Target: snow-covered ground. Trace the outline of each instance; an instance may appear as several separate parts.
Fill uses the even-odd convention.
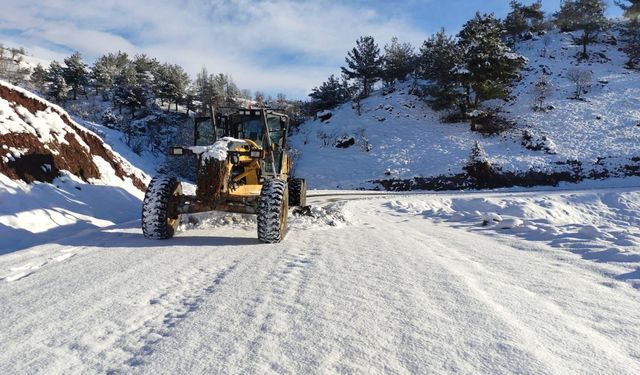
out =
[[[27,184],[21,181],[13,181],[0,173],[0,255],[34,245],[44,244],[66,235],[72,235],[85,230],[109,226],[136,218],[140,211],[144,193],[139,190],[107,183],[97,184],[89,184],[68,173],[64,173],[52,183],[39,183]]]
[[[351,102],[330,111],[333,117],[324,122],[319,119],[304,123],[297,134],[291,138],[291,143],[300,153],[297,170],[313,188],[334,189],[372,188],[372,180],[405,179],[457,174],[462,172],[476,141],[483,147],[494,166],[512,172],[568,170],[568,166],[556,164],[581,161],[584,174],[598,173],[605,169],[612,170],[640,156],[640,72],[625,69],[626,56],[614,44],[598,43],[590,46],[591,60],[578,62],[576,56],[581,47],[573,45],[569,34],[551,32],[535,40],[521,42],[516,49],[529,59],[529,66],[522,74],[523,78],[514,88],[512,101],[487,104],[501,109],[503,116],[516,122],[516,128],[496,136],[484,136],[471,130],[467,123],[442,123],[440,119],[447,113],[433,111],[419,98],[410,94],[413,81],[397,85],[397,90],[387,95],[380,89],[361,102],[361,116]],[[572,99],[576,88],[566,75],[571,68],[585,69],[593,74],[593,82],[583,101]],[[554,108],[543,112],[534,111],[534,85],[545,71],[554,89],[544,104]],[[522,146],[522,137],[525,130],[538,140],[546,136],[554,146],[552,152],[532,151]],[[336,140],[344,136],[354,137],[356,144],[346,149],[334,147]]]
[[[0,373],[516,373],[635,374],[640,372],[640,270],[640,240],[635,213],[640,206],[640,189],[625,188],[587,191],[387,195],[313,192],[309,201],[315,208],[311,217],[291,215],[291,229],[283,244],[264,245],[257,242],[252,217],[232,215],[201,215],[188,221],[174,239],[166,241],[144,240],[137,220],[79,234],[62,236],[45,244],[0,256],[0,333]],[[500,216],[501,220],[482,227],[483,217],[492,220]]]

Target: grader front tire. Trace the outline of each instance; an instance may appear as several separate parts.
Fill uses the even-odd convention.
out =
[[[179,181],[174,177],[164,175],[160,175],[153,178],[147,189],[143,203],[142,216],[142,229],[144,237],[151,239],[162,240],[172,238],[179,224],[179,216],[177,213],[179,198],[182,193],[182,187]]]
[[[261,242],[268,243],[280,243],[286,234],[287,228],[287,220],[289,203],[288,188],[286,181],[277,179],[273,179],[264,182],[258,204],[257,217],[257,226],[258,238]]]

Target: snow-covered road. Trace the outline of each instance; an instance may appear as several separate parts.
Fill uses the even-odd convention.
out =
[[[135,221],[99,231],[89,231],[45,245],[0,256],[0,373],[160,373],[164,374],[265,373],[404,373],[640,374],[640,293],[631,283],[614,278],[622,271],[615,265],[590,261],[541,241],[530,241],[515,235],[492,235],[449,223],[438,223],[398,209],[398,203],[420,200],[420,195],[407,198],[375,198],[356,200],[339,205],[340,215],[334,224],[295,221],[284,243],[273,245],[258,244],[251,223],[204,226],[181,232],[173,240],[158,242],[143,239]],[[332,201],[330,197],[316,198],[316,203]]]

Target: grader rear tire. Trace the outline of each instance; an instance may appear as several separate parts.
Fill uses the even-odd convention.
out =
[[[178,226],[180,219],[177,209],[180,195],[182,195],[182,187],[179,181],[174,177],[163,175],[158,175],[152,179],[147,189],[143,203],[142,216],[142,229],[144,237],[151,239],[162,240],[172,238]]]
[[[258,204],[257,217],[257,226],[258,238],[261,242],[268,243],[280,243],[286,234],[289,202],[288,187],[285,181],[277,179],[272,179],[264,182]]]
[[[289,206],[296,207],[302,207],[306,206],[306,182],[304,179],[294,178],[289,181]]]

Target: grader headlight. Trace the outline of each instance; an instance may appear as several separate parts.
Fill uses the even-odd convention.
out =
[[[182,147],[171,147],[169,150],[169,155],[176,156],[178,156],[185,155],[187,150],[186,150]]]

